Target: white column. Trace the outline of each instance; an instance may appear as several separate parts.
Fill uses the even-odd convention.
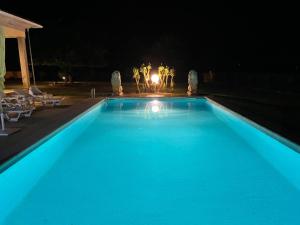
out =
[[[22,77],[23,87],[25,88],[29,88],[30,86],[30,78],[28,64],[26,48],[26,44],[25,39],[24,37],[17,37],[18,43],[19,56]]]

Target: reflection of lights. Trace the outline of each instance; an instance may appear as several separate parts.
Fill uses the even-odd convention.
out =
[[[160,111],[160,109],[158,105],[152,105],[151,109],[152,111],[152,112],[156,113]]]
[[[151,111],[154,113],[155,113],[159,112],[162,104],[158,100],[154,100],[150,102],[151,107]]]
[[[66,77],[64,76],[61,77],[63,78],[61,79],[66,80]]]
[[[168,116],[168,109],[166,103],[163,102],[158,100],[153,100],[149,102],[148,102],[145,107],[145,118],[150,119],[155,119],[162,118]]]
[[[157,84],[159,83],[159,76],[157,74],[153,74],[151,77],[151,79],[152,83]]]

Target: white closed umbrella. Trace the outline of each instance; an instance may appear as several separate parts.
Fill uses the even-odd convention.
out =
[[[6,136],[15,132],[19,130],[19,128],[5,128],[4,118],[3,107],[2,109],[1,99],[3,95],[4,97],[4,81],[5,81],[4,77],[6,72],[5,61],[5,38],[4,33],[2,27],[0,27],[0,136]]]
[[[4,90],[4,81],[5,81],[4,77],[6,72],[5,61],[5,39],[3,30],[0,26],[0,92],[1,94]]]
[[[3,31],[1,27],[0,28],[0,115],[1,131],[3,131],[5,130],[4,119],[3,111],[2,107],[1,100],[3,94],[4,88],[4,76],[6,72],[5,63],[5,39]]]

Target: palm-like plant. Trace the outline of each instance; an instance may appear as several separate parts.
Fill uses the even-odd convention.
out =
[[[173,68],[171,68],[169,72],[170,78],[171,76],[170,86],[173,91],[175,84],[174,82],[175,70],[174,68]]]
[[[133,78],[135,79],[137,87],[138,92],[140,93],[139,85],[140,77],[139,69],[135,67],[133,69]]]
[[[150,62],[147,67],[147,79],[149,82],[150,78],[150,72],[152,68]]]
[[[143,63],[140,68],[140,72],[143,74],[144,78],[144,82],[146,87],[149,88],[150,88],[148,76],[148,70],[147,66]]]
[[[167,89],[168,81],[169,72],[169,68],[167,65],[164,70],[164,87],[166,87]]]

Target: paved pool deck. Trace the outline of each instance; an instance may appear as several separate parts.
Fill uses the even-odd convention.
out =
[[[70,98],[66,97],[60,106],[52,107],[38,107],[36,111],[32,115],[30,118],[22,118],[17,122],[5,122],[6,127],[11,128],[21,128],[18,132],[8,136],[0,136],[0,165],[4,162],[11,158],[15,155],[21,152],[52,132],[92,106],[104,98]]]

